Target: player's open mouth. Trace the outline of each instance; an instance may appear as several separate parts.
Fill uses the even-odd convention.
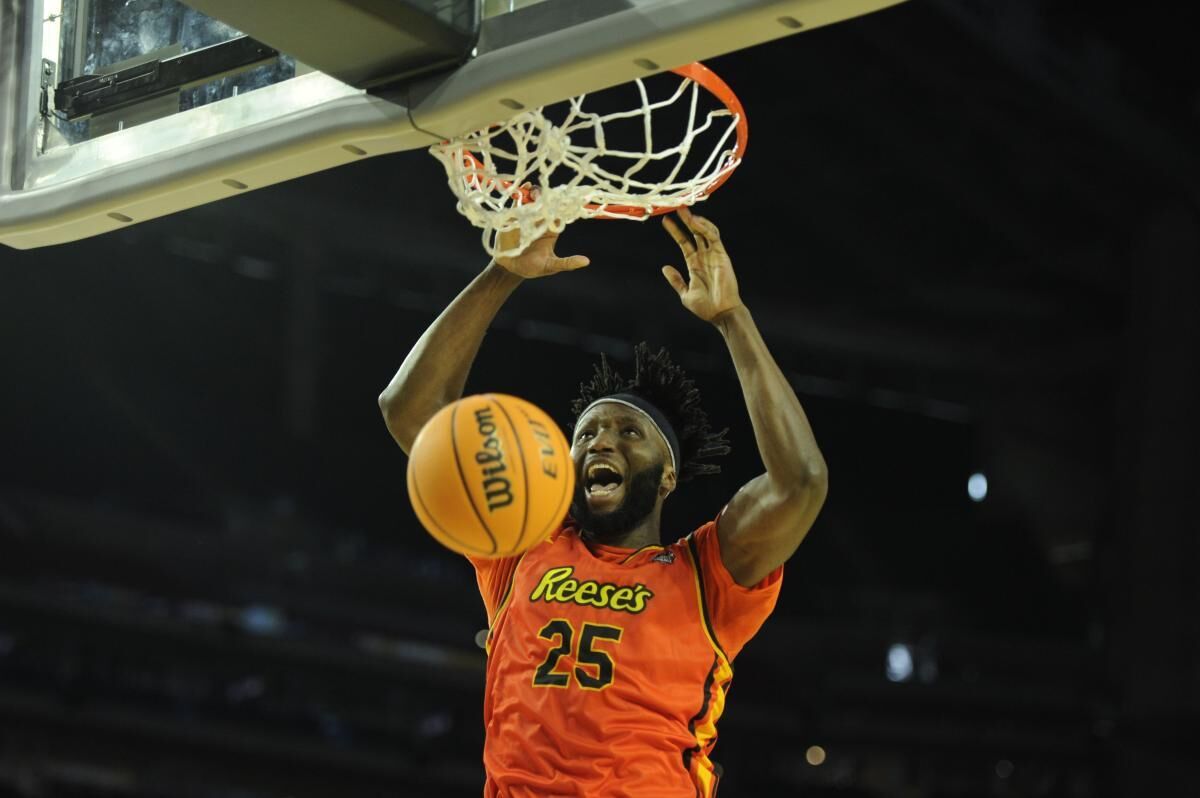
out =
[[[594,499],[604,499],[615,495],[620,489],[623,482],[623,476],[612,466],[602,463],[595,463],[588,467],[585,474],[584,482],[585,492],[588,497]]]

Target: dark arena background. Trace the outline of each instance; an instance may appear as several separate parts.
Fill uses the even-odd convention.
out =
[[[749,307],[807,410],[831,470],[830,500],[787,569],[778,610],[741,656],[714,757],[726,767],[720,796],[1144,798],[1196,795],[1200,675],[1196,460],[1200,445],[1200,216],[1200,74],[1180,4],[1101,5],[1063,0],[914,0],[895,8],[711,61],[746,105],[751,131],[747,162],[699,212],[720,225]],[[439,164],[421,151],[375,158],[69,245],[0,254],[0,797],[463,798],[480,795],[485,614],[468,564],[441,548],[419,527],[405,494],[405,459],[384,428],[375,399],[427,324],[485,263],[476,230],[456,213]],[[523,285],[487,337],[467,391],[505,391],[533,401],[565,424],[569,403],[601,350],[627,367],[633,342],[670,346],[735,444],[721,477],[684,487],[666,507],[669,538],[702,524],[761,465],[722,338],[682,308],[658,269],[679,253],[657,223],[579,222],[562,235],[560,253],[590,255],[590,269]]]

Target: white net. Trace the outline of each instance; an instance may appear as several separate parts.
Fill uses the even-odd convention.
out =
[[[740,115],[726,106],[705,110],[699,83],[682,76],[678,85],[665,99],[652,101],[643,79],[635,81],[641,107],[607,114],[585,110],[586,94],[566,101],[565,119],[556,123],[546,116],[544,107],[526,111],[508,121],[431,147],[430,151],[444,166],[460,212],[481,229],[484,248],[494,257],[515,255],[546,232],[561,232],[567,224],[582,218],[613,218],[639,220],[703,200],[740,162],[740,150],[744,148],[745,124],[740,131],[743,140],[738,147]],[[654,114],[672,108],[672,118],[683,131],[676,143],[656,150],[652,133]],[[511,247],[500,248],[500,235],[516,229],[520,234]],[[707,155],[697,155],[692,148],[700,143],[716,141]],[[629,126],[637,126],[633,146],[629,146]],[[613,126],[621,126],[622,135],[611,135]],[[523,186],[537,187],[537,192],[519,190]]]

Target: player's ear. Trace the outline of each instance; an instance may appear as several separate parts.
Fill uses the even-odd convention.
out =
[[[675,490],[677,483],[677,476],[674,468],[671,464],[666,464],[660,481],[659,493],[664,498]]]

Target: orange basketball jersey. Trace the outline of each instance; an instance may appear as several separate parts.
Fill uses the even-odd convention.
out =
[[[751,589],[737,585],[722,564],[714,520],[668,547],[654,546],[636,550],[583,543],[576,528],[568,525],[520,556],[495,560],[472,559],[490,623],[485,701],[485,798],[694,798],[715,796],[721,769],[709,758],[732,675],[731,661],[773,610],[781,584],[782,566]]]

